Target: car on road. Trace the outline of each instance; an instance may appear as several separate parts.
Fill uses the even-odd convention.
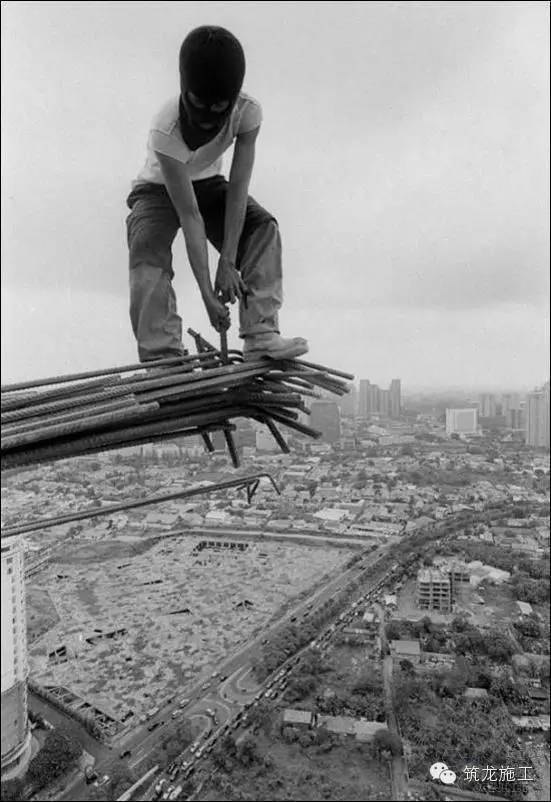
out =
[[[119,758],[122,759],[124,759],[132,755],[131,750],[127,749],[125,750],[124,750],[119,754]]]
[[[187,705],[189,703],[190,699],[186,697],[183,697],[183,698],[179,700],[179,707],[183,707]]]
[[[147,729],[150,733],[156,729],[160,726],[164,724],[164,721],[156,721],[148,725]]]
[[[206,690],[210,688],[210,682],[208,681],[201,686],[201,690]]]
[[[174,719],[181,715],[181,711],[177,710],[174,710],[171,715],[171,718]]]
[[[226,674],[221,674],[219,680],[221,682],[225,681],[228,677]]]
[[[87,785],[93,782],[98,779],[98,773],[94,769],[92,765],[87,765],[84,770],[84,774]]]

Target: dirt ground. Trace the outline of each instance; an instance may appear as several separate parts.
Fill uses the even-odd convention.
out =
[[[59,618],[58,614],[47,589],[39,586],[28,586],[26,592],[27,634],[29,644],[54,627],[59,622]]]
[[[317,583],[323,574],[343,566],[353,552],[342,548],[312,547],[284,542],[248,542],[246,549],[195,549],[204,537],[177,537],[149,544],[146,550],[118,540],[83,544],[69,543],[61,561],[52,562],[40,575],[41,585],[47,586],[57,620],[52,617],[50,629],[29,647],[31,677],[42,684],[61,684],[119,718],[130,709],[139,715],[151,706],[151,698],[158,703],[208,673],[240,643],[261,629],[292,597]],[[64,644],[70,652],[69,661],[52,666],[47,655]],[[96,636],[120,629],[126,630],[116,639]],[[30,614],[38,615],[34,599],[29,606]]]

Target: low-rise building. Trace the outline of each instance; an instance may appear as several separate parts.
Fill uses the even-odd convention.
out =
[[[394,662],[398,663],[402,660],[407,660],[417,666],[421,660],[421,653],[420,642],[417,640],[411,640],[401,639],[399,640],[390,640],[390,652]]]
[[[518,601],[516,603],[519,609],[521,615],[526,616],[532,614],[532,607],[530,603],[516,600]]]

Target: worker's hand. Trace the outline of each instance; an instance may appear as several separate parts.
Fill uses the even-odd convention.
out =
[[[247,292],[247,288],[235,266],[235,264],[225,257],[221,256],[218,263],[218,267],[215,282],[215,292],[219,293],[222,299],[225,303],[229,302],[233,304],[237,298],[241,299]]]
[[[204,297],[204,302],[211,324],[216,331],[219,332],[226,330],[230,327],[230,316],[229,311],[224,305],[214,294],[210,294]]]

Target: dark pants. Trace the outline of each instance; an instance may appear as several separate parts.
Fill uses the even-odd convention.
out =
[[[173,287],[172,245],[180,225],[176,212],[164,185],[144,184],[134,189],[128,197],[127,204],[131,210],[126,222],[130,273],[130,316],[141,362],[182,353],[182,321],[178,315]],[[259,205],[253,198],[249,197],[244,225],[238,246],[237,265],[248,288],[247,307],[240,303],[240,336],[278,331],[278,313],[282,300],[281,244],[277,222],[273,216]],[[223,176],[216,176],[193,183],[200,212],[204,221],[207,239],[219,253],[223,244],[226,198],[228,183]]]

